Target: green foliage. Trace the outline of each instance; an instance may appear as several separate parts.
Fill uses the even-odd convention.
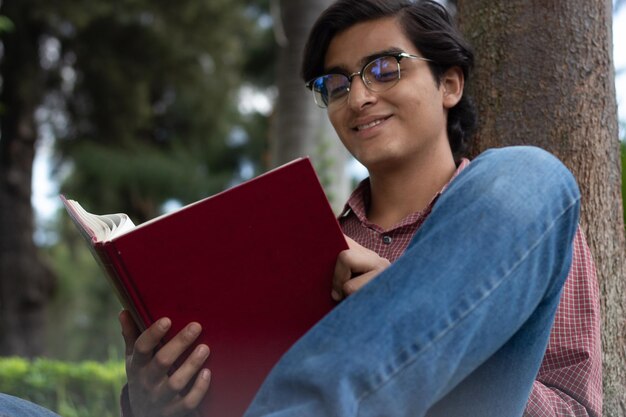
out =
[[[119,416],[119,395],[125,380],[124,364],[120,361],[114,361],[103,363],[90,362],[70,363],[41,359],[30,361],[19,357],[0,358],[0,392],[25,399],[52,410],[65,417],[114,417]]]
[[[5,16],[0,15],[0,33],[5,32],[9,32],[13,30],[14,30],[14,25],[12,21],[8,18]]]
[[[64,185],[64,189],[73,197],[78,194],[87,209],[97,213],[115,212],[131,204],[132,210],[129,214],[137,224],[158,216],[161,202],[174,198],[184,201],[193,201],[206,196],[208,191],[220,189],[233,174],[228,170],[212,173],[187,150],[179,148],[166,153],[145,145],[138,144],[125,149],[110,147],[93,143],[83,143],[74,150],[74,169],[81,174],[71,176]],[[223,163],[236,163],[224,157]],[[107,176],[103,176],[103,167],[106,167]]]
[[[0,110],[20,110],[25,102],[37,109],[37,126],[27,126],[54,137],[56,150],[54,163],[62,191],[95,213],[126,212],[137,224],[159,215],[167,201],[187,203],[214,193],[250,175],[256,174],[267,166],[263,159],[268,147],[268,116],[257,113],[242,114],[239,110],[239,92],[242,84],[264,90],[273,82],[275,48],[268,20],[269,0],[94,0],[77,2],[73,0],[2,0],[2,15],[11,13],[11,19],[0,18],[0,35],[5,47],[7,38],[33,40],[20,43],[13,61],[30,57],[31,72],[17,74],[26,87],[18,89],[21,96],[2,100]],[[96,263],[63,212],[52,226],[59,241],[41,250],[58,277],[56,296],[48,315],[47,355],[68,360],[120,358],[123,353],[117,314],[121,308]],[[244,163],[255,171],[240,175]],[[3,71],[0,77],[5,80],[5,92],[9,79]]]
[[[67,240],[42,249],[46,258],[58,278],[56,295],[48,309],[47,316],[49,324],[45,343],[46,355],[62,360],[75,361],[88,359],[101,361],[112,360],[119,360],[123,358],[124,348],[118,317],[122,307],[116,298],[112,289],[81,237],[75,233],[66,233]],[[70,220],[64,215],[58,227],[74,231]]]
[[[267,1],[219,0],[184,0],[178,1],[117,0],[91,2],[80,7],[72,2],[62,2],[53,7],[43,5],[38,14],[48,22],[49,36],[61,43],[59,57],[49,64],[50,91],[59,99],[54,110],[61,115],[61,123],[52,122],[61,160],[71,162],[70,174],[63,186],[63,191],[97,212],[124,211],[139,223],[157,215],[164,202],[172,199],[187,203],[224,189],[236,175],[243,159],[257,168],[267,146],[267,124],[238,111],[239,89],[243,82],[262,88],[271,83],[273,46],[270,27],[263,23],[269,6]],[[233,147],[229,140],[235,129],[247,131],[246,140]]]

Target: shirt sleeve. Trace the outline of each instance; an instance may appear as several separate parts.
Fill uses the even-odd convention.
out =
[[[580,227],[574,241],[572,265],[567,279],[565,283],[546,352],[524,413],[524,417],[602,417],[602,376],[599,292],[595,268],[589,248]]]

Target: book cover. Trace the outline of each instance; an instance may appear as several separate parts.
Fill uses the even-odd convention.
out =
[[[148,326],[161,317],[172,318],[171,337],[191,321],[200,322],[204,329],[198,341],[212,348],[207,364],[212,373],[211,387],[202,407],[206,416],[241,416],[269,371],[287,349],[335,305],[330,296],[333,271],[337,256],[347,245],[310,161],[304,157],[235,187],[138,226],[110,240],[98,241],[80,214],[64,199],[68,211],[87,239],[125,307],[131,309],[140,327]]]

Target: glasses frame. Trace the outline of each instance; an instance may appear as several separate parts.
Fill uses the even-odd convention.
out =
[[[341,101],[341,102],[346,101],[351,90],[352,79],[356,76],[360,76],[361,79],[366,88],[370,91],[379,93],[380,92],[386,91],[397,85],[401,78],[401,61],[405,58],[422,60],[428,62],[434,62],[430,59],[404,52],[394,53],[384,54],[373,59],[364,64],[360,71],[352,73],[348,75],[340,73],[327,73],[314,78],[305,83],[306,88],[312,91],[316,105],[321,108],[326,108],[330,107],[321,100],[318,100],[314,87],[315,82],[319,79],[331,75],[337,75],[345,77],[348,79],[348,86],[346,90],[347,93]],[[388,83],[388,87],[381,89],[376,89],[372,88],[372,82],[366,78],[365,69],[380,58],[392,57],[396,59],[398,71],[398,78],[393,82]]]

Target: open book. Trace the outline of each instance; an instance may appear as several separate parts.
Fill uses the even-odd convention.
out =
[[[135,228],[135,226],[129,216],[123,213],[98,215],[87,212],[79,203],[73,200],[69,200],[62,198],[64,203],[72,213],[76,219],[80,221],[81,231],[87,232],[89,240],[95,239],[95,241],[102,242],[109,241]]]
[[[161,317],[167,316],[173,321],[167,340],[191,321],[200,322],[204,328],[199,341],[211,347],[208,365],[213,374],[208,397],[203,404],[203,416],[241,416],[269,371],[287,349],[334,306],[330,295],[333,270],[337,256],[347,245],[309,160],[299,159],[242,184],[137,226],[125,214],[97,215],[88,213],[76,202],[61,196],[68,212],[85,238],[124,306],[131,311],[139,326],[145,328]]]

